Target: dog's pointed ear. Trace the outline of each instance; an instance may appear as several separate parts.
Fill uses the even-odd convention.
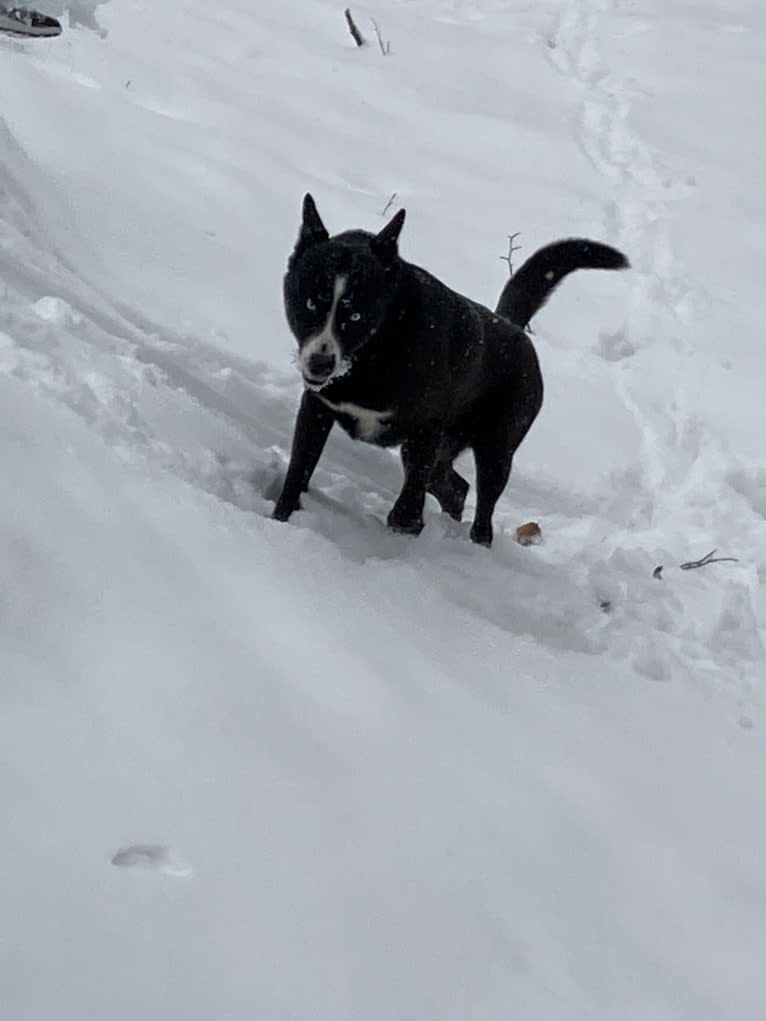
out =
[[[313,198],[308,192],[304,197],[302,211],[302,221],[301,228],[294,252],[294,257],[302,254],[306,249],[329,239],[329,234],[320,217]]]
[[[397,244],[405,219],[406,213],[405,209],[400,209],[391,220],[372,240],[371,247],[375,254],[386,264],[392,263],[397,254]]]

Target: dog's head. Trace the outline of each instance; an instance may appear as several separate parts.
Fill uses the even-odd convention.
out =
[[[394,295],[399,264],[397,241],[404,222],[405,211],[401,209],[377,235],[358,230],[330,237],[319,215],[312,197],[308,193],[304,198],[301,230],[293,252],[290,257],[284,283],[285,308],[289,325],[299,344],[299,364],[305,384],[312,389],[319,389],[350,368],[355,354],[376,334],[386,319]]]

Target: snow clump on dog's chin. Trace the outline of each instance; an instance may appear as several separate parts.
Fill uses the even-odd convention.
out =
[[[310,380],[302,373],[301,373],[304,386],[314,392],[321,392],[325,387],[346,375],[350,372],[352,365],[350,358],[344,358],[333,371],[324,381],[320,382]]]

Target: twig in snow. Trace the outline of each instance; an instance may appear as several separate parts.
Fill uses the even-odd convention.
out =
[[[508,236],[509,246],[508,255],[498,257],[503,261],[507,262],[509,270],[509,276],[513,278],[514,272],[512,261],[513,254],[521,249],[522,245],[514,245],[514,241],[520,236],[520,232],[516,232]],[[531,335],[534,335],[534,331],[528,322],[524,327],[524,331]]]
[[[520,232],[516,232],[513,234],[508,236],[509,244],[509,250],[507,255],[498,257],[503,261],[507,262],[509,269],[509,275],[513,276],[512,255],[521,249],[521,245],[514,245],[514,241],[520,236]]]
[[[354,21],[349,8],[346,8],[344,12],[346,21],[350,32],[357,46],[361,47],[365,44],[365,40]]]
[[[379,27],[375,19],[371,19],[372,23],[380,48],[383,55],[390,55],[390,41],[383,41]]]
[[[380,214],[382,217],[386,215],[391,206],[397,197],[397,193],[395,191],[390,197],[384,208]]]
[[[718,551],[714,548],[711,552],[699,560],[686,562],[680,565],[680,569],[685,570],[694,569],[702,567],[712,563],[723,562],[739,562],[737,558],[731,557],[715,557],[714,554]]]

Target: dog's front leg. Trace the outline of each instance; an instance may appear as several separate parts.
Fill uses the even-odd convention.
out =
[[[281,494],[276,503],[272,516],[275,520],[286,521],[299,505],[301,492],[306,490],[325,445],[334,421],[334,415],[321,400],[310,391],[306,390],[302,398],[296,421],[289,465]]]
[[[423,527],[423,510],[427,486],[437,457],[442,431],[439,424],[428,424],[407,438],[402,447],[402,458],[405,469],[405,481],[400,494],[388,516],[388,525],[396,532],[418,535]]]

